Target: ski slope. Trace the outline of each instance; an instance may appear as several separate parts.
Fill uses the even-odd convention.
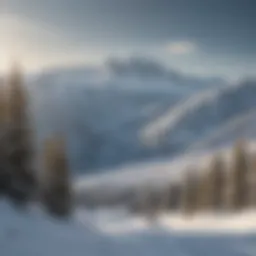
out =
[[[242,256],[246,255],[251,256],[256,256],[256,236],[252,230],[241,232],[221,232],[197,233],[195,228],[195,232],[179,231],[173,229],[161,220],[152,227],[144,220],[138,217],[127,216],[123,212],[116,215],[110,212],[92,213],[82,210],[75,214],[75,218],[66,223],[54,220],[48,217],[34,209],[22,212],[18,212],[6,202],[0,202],[0,240],[1,256],[32,256],[36,255],[41,256],[82,256],[86,255],[95,256],[129,256],[133,255],[152,256],[158,255],[159,256],[171,255],[176,256],[202,256],[206,255],[215,256]],[[238,217],[236,222],[240,221]]]

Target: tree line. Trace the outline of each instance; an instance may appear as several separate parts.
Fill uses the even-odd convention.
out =
[[[150,188],[144,189],[140,196],[133,203],[130,207],[133,211],[145,214],[149,217],[154,217],[158,214],[165,211],[174,211],[189,216],[202,212],[220,213],[221,212],[238,212],[248,208],[252,208],[256,206],[256,162],[253,153],[250,153],[245,142],[240,140],[233,147],[230,157],[224,156],[219,153],[212,157],[211,161],[207,167],[199,167],[189,168],[185,172],[180,181],[171,184],[157,192]]]
[[[69,167],[67,158],[64,138],[58,136],[54,136],[46,140],[43,146],[42,165],[39,166],[37,153],[33,125],[31,116],[30,99],[22,74],[19,68],[16,67],[11,70],[4,83],[0,85],[0,196],[8,198],[15,206],[24,208],[30,201],[40,202],[47,211],[51,214],[58,217],[65,217],[69,216],[72,210],[72,194],[69,173]]]

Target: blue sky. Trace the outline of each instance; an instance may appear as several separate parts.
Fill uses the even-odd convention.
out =
[[[148,56],[157,59],[166,65],[182,71],[205,76],[212,76],[217,75],[232,78],[247,76],[253,76],[256,69],[256,31],[255,27],[256,21],[256,1],[252,0],[2,0],[0,8],[0,31],[4,36],[0,48],[0,69],[4,69],[9,61],[16,58],[20,58],[28,70],[57,65],[69,65],[87,63],[98,64],[110,57],[124,57],[134,55]]]

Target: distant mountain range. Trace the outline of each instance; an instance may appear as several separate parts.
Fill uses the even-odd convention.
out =
[[[80,173],[96,173],[102,169],[106,170],[131,163],[150,161],[156,159],[165,158],[169,159],[191,149],[195,150],[214,145],[215,136],[222,142],[221,135],[215,135],[219,132],[224,134],[231,126],[232,120],[244,120],[243,116],[253,112],[256,106],[256,81],[250,81],[232,86],[220,78],[201,78],[183,74],[166,68],[150,60],[133,58],[126,61],[111,60],[101,67],[83,67],[61,68],[46,71],[29,78],[29,87],[33,101],[33,112],[37,129],[38,142],[42,142],[45,138],[56,133],[61,133],[67,137],[69,153],[72,169]],[[242,134],[238,131],[228,134],[233,134],[226,143],[230,143]],[[249,122],[254,118],[244,118]],[[213,138],[209,143],[208,138]]]

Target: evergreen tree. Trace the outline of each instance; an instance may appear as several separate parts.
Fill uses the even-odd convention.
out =
[[[247,180],[248,170],[248,161],[244,145],[242,142],[237,143],[237,144],[234,149],[233,158],[233,162],[231,171],[229,177],[230,184],[229,203],[232,210],[240,210],[244,208],[244,207],[248,205],[248,184]]]
[[[183,187],[181,202],[181,208],[184,213],[188,215],[190,215],[194,213],[197,210],[198,206],[198,197],[199,181],[198,177],[194,170],[191,170],[186,173],[186,174]]]
[[[209,172],[202,170],[199,177],[198,178],[198,187],[197,194],[198,192],[197,198],[198,196],[197,205],[197,209],[201,211],[209,210],[210,206],[210,189],[209,184],[210,182],[209,175],[210,177]]]
[[[143,196],[141,201],[142,205],[142,209],[141,209],[144,214],[149,221],[154,222],[156,218],[159,204],[159,198],[156,197],[156,193],[153,188],[152,186],[146,186],[148,187],[144,188]]]
[[[8,171],[7,167],[8,167],[6,159],[6,145],[7,125],[7,103],[5,87],[2,83],[0,86],[0,195],[2,195],[6,193],[10,184],[10,174]]]
[[[7,121],[7,102],[5,86],[2,84],[0,84],[0,129],[1,137],[2,137],[3,132],[6,127]]]
[[[249,188],[248,186],[249,192],[249,204],[251,207],[255,207],[256,205],[256,164],[255,153],[250,156],[249,176],[248,178]]]
[[[206,208],[212,210],[219,210],[223,209],[225,200],[225,178],[226,172],[224,163],[220,156],[216,155],[213,159],[210,168],[209,172],[205,181],[205,190],[202,191],[202,194],[205,194],[206,200]]]
[[[69,215],[72,209],[71,187],[70,180],[68,163],[66,154],[65,147],[63,140],[57,138],[46,141],[45,148],[45,167],[43,180],[42,187],[42,199],[48,211],[52,214],[59,217],[65,217]]]
[[[170,184],[167,190],[166,194],[166,206],[167,210],[178,210],[180,206],[181,196],[182,191],[182,187],[181,184],[175,183],[177,184]]]
[[[8,194],[13,201],[18,204],[24,203],[32,196],[35,185],[35,173],[33,169],[34,152],[32,142],[32,132],[29,121],[28,96],[26,89],[24,85],[22,76],[18,69],[13,69],[7,82],[8,96],[8,115],[7,113],[8,121],[8,125],[5,148],[6,152],[6,160],[8,164],[8,173],[10,173],[10,186],[8,190]]]

